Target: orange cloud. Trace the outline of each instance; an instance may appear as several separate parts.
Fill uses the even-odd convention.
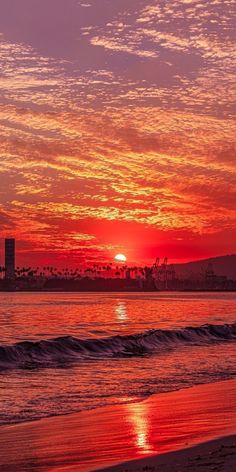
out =
[[[133,1],[128,1],[125,11],[114,3],[106,13],[106,19],[100,17],[98,10],[95,22],[89,4],[82,5],[87,19],[79,18],[80,25],[70,37],[70,48],[60,43],[57,50],[53,50],[33,36],[29,42],[23,37],[11,39],[11,34],[1,34],[0,39],[0,59],[3,72],[0,81],[1,100],[0,115],[0,158],[1,194],[0,237],[14,233],[21,242],[23,254],[31,248],[35,253],[58,254],[62,255],[76,247],[93,257],[108,257],[115,247],[119,249],[117,237],[130,248],[139,247],[138,234],[144,234],[149,248],[140,250],[140,254],[152,254],[160,242],[167,241],[170,249],[172,241],[188,245],[190,240],[201,246],[221,248],[225,238],[233,252],[232,235],[236,234],[235,219],[235,131],[234,110],[235,84],[234,78],[235,50],[231,17],[233,5],[232,0],[212,0],[205,2],[190,0],[155,2],[140,1],[138,8]],[[66,38],[69,31],[62,31],[60,37]]]

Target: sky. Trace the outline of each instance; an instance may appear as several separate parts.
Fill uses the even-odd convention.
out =
[[[156,257],[168,256],[172,262],[180,262],[236,252],[235,100],[235,0],[6,0],[0,0],[0,230],[1,260],[3,256],[3,237],[16,237],[18,264],[43,265],[73,265],[113,260],[116,253],[124,253],[130,263],[153,263]]]

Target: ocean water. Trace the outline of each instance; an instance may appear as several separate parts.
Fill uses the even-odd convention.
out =
[[[208,383],[231,378],[236,375],[236,293],[169,293],[0,293],[0,424],[18,423],[56,415],[61,415],[111,404],[141,400],[152,394],[176,390],[201,383]]]

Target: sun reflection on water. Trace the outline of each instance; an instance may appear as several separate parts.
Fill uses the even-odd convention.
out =
[[[128,318],[127,310],[127,306],[125,302],[121,301],[119,301],[116,306],[115,308],[115,312],[116,316],[119,321],[126,321]]]

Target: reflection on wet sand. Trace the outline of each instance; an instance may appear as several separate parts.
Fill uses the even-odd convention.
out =
[[[236,416],[236,380],[231,380],[187,389],[171,393],[156,395],[143,402],[118,405],[60,417],[55,417],[33,422],[12,426],[0,427],[0,468],[1,472],[71,472],[86,472],[129,460],[159,453],[171,451],[214,438],[235,432]]]
[[[149,409],[150,408],[149,403],[145,402],[138,403],[134,403],[128,404],[126,406],[127,413],[127,417],[130,422],[132,429],[133,427],[133,432],[135,440],[135,444],[140,453],[146,455],[157,453],[157,451],[151,441],[151,429]]]

